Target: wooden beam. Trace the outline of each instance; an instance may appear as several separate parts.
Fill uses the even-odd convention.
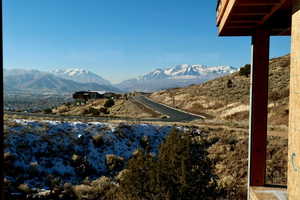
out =
[[[236,0],[229,0],[228,5],[227,5],[225,10],[224,13],[223,17],[222,17],[219,25],[218,26],[219,32],[220,34],[226,24],[227,22],[227,20],[231,12],[235,6],[236,4]]]
[[[255,3],[251,2],[247,3],[241,3],[238,5],[243,6],[272,6],[276,5],[278,1],[274,2],[259,2]]]
[[[227,35],[234,36],[247,36],[252,35],[253,29],[238,29],[240,30],[225,28],[224,29],[222,32],[223,33],[218,34],[221,36],[229,36]]]
[[[236,16],[257,16],[258,15],[263,16],[267,13],[265,12],[258,12],[254,13],[248,12],[242,12],[238,13],[234,13],[231,15]]]
[[[282,36],[285,35],[291,35],[291,27],[290,27],[286,29],[283,29],[277,34]]]
[[[217,26],[219,26],[221,20],[224,15],[226,9],[228,4],[229,0],[222,0],[224,1],[219,1],[217,17]]]
[[[254,20],[258,22],[259,21],[263,18],[264,15],[255,15],[241,16],[233,14],[230,18],[230,20]]]
[[[284,9],[280,10],[275,13],[264,23],[264,27],[268,28],[269,29],[287,29],[291,27],[291,22],[292,10],[291,8],[289,9]]]
[[[251,78],[250,104],[249,129],[250,134],[249,137],[249,186],[262,186],[265,184],[266,164],[266,156],[267,134],[267,126],[268,104],[268,77],[269,55],[269,32],[265,30],[256,30],[252,38],[252,55]]]
[[[300,0],[294,0],[293,3],[292,26],[291,31],[292,31],[291,38],[291,54],[290,77],[290,82],[289,115],[289,136],[288,153],[289,157],[288,162],[288,196],[289,200],[299,200],[300,194]]]
[[[252,25],[243,24],[239,25],[229,25],[225,28],[232,29],[253,29],[257,26],[256,25]]]
[[[239,24],[242,23],[240,24],[247,23],[251,23],[256,24],[257,22],[257,20],[249,19],[242,19],[240,20],[231,20],[231,23],[234,24]]]
[[[281,0],[240,0],[239,4],[245,6],[243,5],[250,6],[257,6],[272,5],[276,4],[281,2]]]
[[[235,9],[234,13],[239,13],[244,14],[255,13],[259,14],[263,13],[265,14],[269,13],[272,9],[273,6],[245,6],[240,6],[240,5]]]
[[[283,6],[283,4],[287,1],[285,0],[280,0],[280,3],[276,4],[268,14],[264,16],[264,18],[258,23],[260,24],[264,24],[277,10]]]
[[[256,29],[250,28],[246,29],[246,28],[241,29],[241,28],[237,30],[236,27],[234,27],[231,29],[226,27],[219,36],[250,36],[254,34],[255,30]],[[290,30],[287,28],[283,28],[281,29],[274,29],[270,30],[270,35],[273,36],[290,36],[291,34]]]

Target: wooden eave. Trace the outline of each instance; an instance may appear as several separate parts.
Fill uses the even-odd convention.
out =
[[[291,19],[292,8],[291,3],[292,0],[219,0],[217,8],[217,25],[220,36],[249,36],[253,35],[254,31],[259,28],[263,28],[269,31],[271,35],[290,35]]]

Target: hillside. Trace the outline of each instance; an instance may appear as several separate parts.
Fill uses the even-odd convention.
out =
[[[212,80],[199,85],[195,85],[182,88],[172,89],[152,93],[150,97],[156,101],[183,109],[195,113],[205,113],[216,119],[235,120],[242,120],[246,121],[248,118],[249,92],[250,82],[250,76],[240,75],[239,71],[234,73]],[[289,70],[290,62],[289,55],[276,58],[270,60],[269,71],[269,123],[276,125],[287,125],[288,121],[288,106],[289,84]]]

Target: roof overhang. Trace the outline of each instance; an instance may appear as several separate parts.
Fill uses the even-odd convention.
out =
[[[217,25],[220,36],[252,36],[256,29],[262,28],[268,30],[270,33],[270,35],[290,35],[291,31],[292,0],[219,0],[217,7]]]

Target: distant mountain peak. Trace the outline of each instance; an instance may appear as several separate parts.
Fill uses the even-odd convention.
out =
[[[78,68],[70,68],[66,69],[56,69],[50,72],[53,73],[57,73],[66,74],[70,76],[75,76],[81,74],[89,74],[93,73],[89,71],[84,69]]]
[[[177,78],[181,76],[194,76],[195,78],[201,76],[214,73],[219,74],[223,74],[232,73],[236,71],[236,69],[232,67],[228,66],[209,66],[198,64],[188,65],[190,64],[179,64],[181,65],[176,65],[172,67],[169,67],[164,69],[158,68],[153,71],[142,76],[138,79],[148,80],[155,79],[173,78],[175,77]]]
[[[67,69],[60,69],[52,70],[50,73],[54,74],[59,77],[75,81],[85,83],[97,83],[103,85],[111,85],[111,83],[100,76],[88,70],[79,68],[69,68]]]
[[[175,87],[183,87],[192,84],[198,84],[208,80],[212,79],[228,74],[229,74],[234,72],[238,70],[230,66],[209,66],[198,64],[180,64],[165,68],[158,68],[148,73],[138,77],[139,78],[124,81],[117,86],[124,90],[129,90],[146,91],[146,92]]]

